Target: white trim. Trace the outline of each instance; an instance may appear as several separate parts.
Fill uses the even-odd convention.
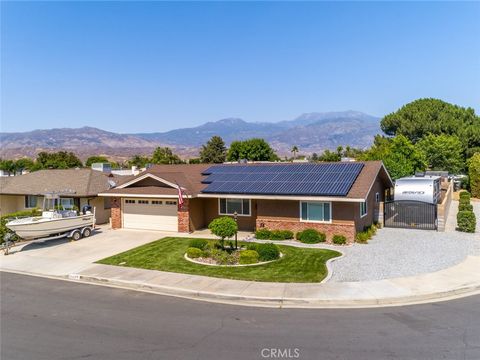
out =
[[[359,210],[360,218],[362,218],[366,216],[367,216],[368,212],[368,205],[367,201],[363,201],[365,202],[359,203]],[[365,212],[362,216],[362,204],[365,204]]]
[[[120,189],[122,189],[127,187],[138,182],[147,178],[151,178],[158,181],[170,186],[175,189],[179,189],[178,188],[177,184],[172,183],[162,178],[157,176],[150,173],[146,173],[121,185],[115,188]],[[180,187],[184,190],[186,188]]]
[[[309,201],[332,202],[351,202],[358,203],[366,200],[363,198],[328,197],[324,197],[316,196],[318,197],[308,196],[299,196],[277,195],[253,195],[231,194],[198,194],[198,198],[227,198],[250,199],[255,199],[278,200],[290,200]]]
[[[299,201],[299,208],[300,216],[299,218],[300,222],[307,223],[316,223],[331,224],[333,221],[332,202],[326,201]],[[330,219],[329,221],[311,220],[304,220],[303,218],[302,207],[302,203],[310,203],[308,202],[327,203],[329,204],[330,215]]]
[[[110,193],[99,193],[98,196],[107,197],[122,197],[143,198],[171,198],[178,199],[178,195],[162,195],[142,194],[130,194]],[[192,198],[192,196],[190,195],[183,195],[183,198]]]
[[[223,199],[236,199],[245,200],[242,198],[218,198],[218,214],[224,216],[234,216],[234,214],[226,213],[221,213],[220,210],[220,200]],[[237,212],[237,216],[247,217],[251,217],[252,215],[252,206],[250,198],[249,200],[249,214],[238,214]],[[242,211],[243,209],[243,203],[242,205]]]

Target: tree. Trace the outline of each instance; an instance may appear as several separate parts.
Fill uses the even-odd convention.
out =
[[[138,168],[142,168],[146,166],[150,161],[151,160],[147,157],[140,155],[137,154],[127,161],[128,166],[135,166]]]
[[[15,171],[14,169],[15,174],[18,173],[20,173],[25,170],[30,170],[34,169],[35,165],[34,161],[32,159],[28,158],[23,158],[16,160],[14,165],[15,167]]]
[[[319,157],[317,153],[314,152],[311,156],[310,160],[315,162],[318,161]]]
[[[375,138],[373,146],[364,153],[360,158],[360,160],[382,160],[390,175],[393,179],[397,179],[401,177],[413,175],[417,171],[421,170],[422,172],[426,167],[426,162],[424,154],[417,149],[405,136],[401,135],[394,138],[388,138],[378,135]]]
[[[230,217],[224,217],[216,218],[209,224],[208,228],[212,233],[220,238],[220,244],[223,250],[224,248],[224,242],[225,238],[229,238],[233,237],[238,230],[238,227],[236,221]]]
[[[82,167],[83,165],[81,161],[73,152],[60,151],[58,152],[49,153],[47,152],[40,152],[37,156],[35,167],[42,169],[64,169],[78,167]]]
[[[14,174],[15,172],[15,162],[12,160],[6,160],[0,159],[0,170],[2,170],[6,172]]]
[[[462,144],[458,137],[453,135],[437,135],[429,134],[420,140],[416,145],[417,149],[425,155],[428,168],[435,170],[446,170],[452,173],[458,173],[464,169],[464,163],[462,151]]]
[[[151,161],[154,164],[178,164],[182,163],[182,160],[175,154],[172,151],[169,147],[157,147],[153,153]]]
[[[319,161],[326,162],[337,162],[341,160],[341,154],[340,154],[337,152],[330,151],[329,149],[326,149],[318,158]]]
[[[106,157],[102,156],[90,156],[86,161],[85,166],[88,167],[92,167],[90,166],[94,163],[110,163],[108,159]]]
[[[200,153],[200,158],[202,163],[221,163],[225,162],[226,158],[227,150],[225,144],[223,140],[220,136],[213,136],[204,146],[203,144]]]
[[[274,161],[278,160],[278,157],[268,143],[264,139],[258,138],[252,138],[252,139],[241,141],[233,141],[231,144],[227,154],[227,161],[238,161],[244,159],[251,161]]]
[[[293,154],[293,158],[295,161],[296,157],[296,154],[299,150],[297,146],[295,145],[294,145],[291,150],[291,151]]]
[[[470,183],[470,187],[472,196],[476,198],[480,198],[480,152],[479,152],[475,154],[468,160],[468,172]]]

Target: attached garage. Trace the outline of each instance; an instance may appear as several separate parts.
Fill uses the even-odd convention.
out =
[[[124,198],[123,201],[123,228],[165,231],[178,231],[177,205],[177,201],[172,199],[158,199]]]

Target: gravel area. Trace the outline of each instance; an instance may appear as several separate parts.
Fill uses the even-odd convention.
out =
[[[454,231],[454,227],[459,202],[453,201],[449,214],[447,232],[441,232],[422,230],[383,228],[379,230],[376,236],[365,245],[355,244],[349,247],[340,248],[346,256],[331,263],[333,272],[330,282],[356,281],[366,281],[409,276],[441,270],[460,263],[469,255],[480,256],[480,202],[472,202],[477,218],[477,233],[471,234]]]

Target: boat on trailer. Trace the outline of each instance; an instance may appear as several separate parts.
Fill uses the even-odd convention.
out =
[[[45,194],[44,198],[42,215],[24,218],[20,218],[12,220],[6,223],[7,228],[16,233],[17,236],[25,240],[45,239],[51,237],[57,238],[70,235],[76,240],[83,236],[89,236],[95,225],[95,211],[92,212],[90,206],[85,206],[79,214],[74,208],[66,209],[61,205],[59,194]]]

